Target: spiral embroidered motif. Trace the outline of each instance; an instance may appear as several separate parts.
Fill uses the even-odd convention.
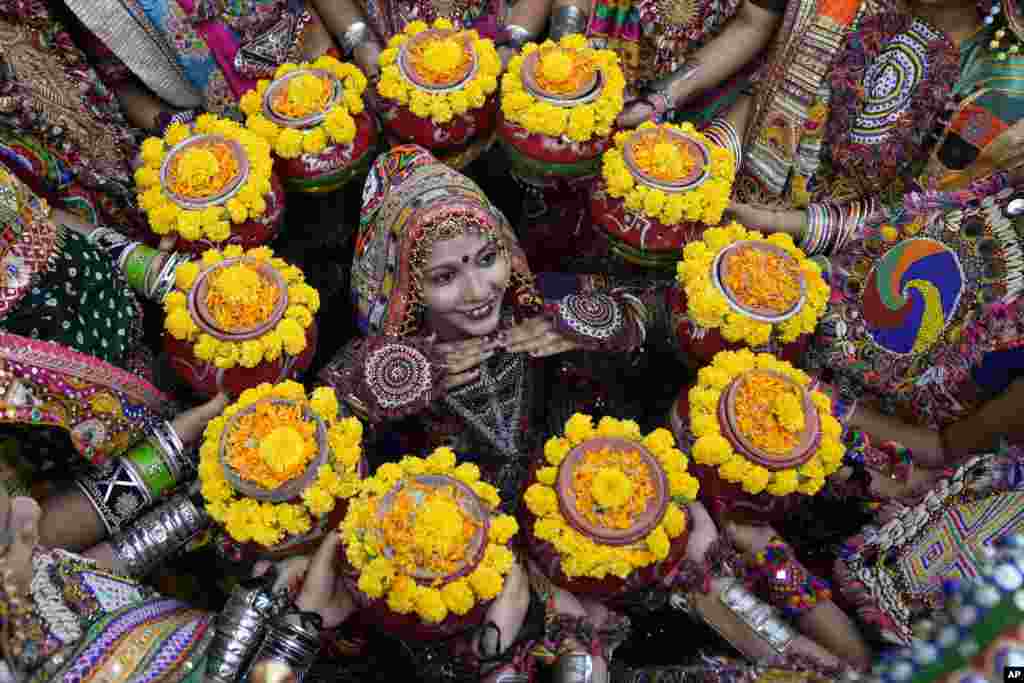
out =
[[[599,293],[581,295],[575,294],[567,296],[559,303],[559,316],[573,331],[581,336],[603,340],[607,340],[619,333],[623,326],[623,317],[622,312],[616,301],[610,295]]]
[[[897,354],[923,353],[937,342],[957,308],[964,286],[964,273],[957,255],[941,243],[930,239],[914,239],[902,242],[891,249],[878,261],[867,281],[862,300],[864,320],[872,338],[880,347]]]
[[[366,360],[364,374],[366,383],[379,403],[381,407],[388,409],[422,400],[432,389],[432,381],[429,359],[418,349],[404,344],[393,343],[383,345],[370,353]]]

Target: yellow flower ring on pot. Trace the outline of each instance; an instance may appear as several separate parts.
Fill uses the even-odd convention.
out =
[[[575,414],[567,421],[563,435],[550,438],[543,447],[547,465],[536,472],[537,482],[528,487],[524,499],[528,510],[536,517],[533,532],[537,539],[550,544],[558,554],[562,571],[568,578],[583,577],[598,579],[613,576],[624,579],[634,571],[667,558],[672,540],[687,531],[685,505],[695,499],[700,485],[687,471],[687,457],[675,447],[675,440],[670,431],[660,428],[644,436],[635,422],[605,417],[595,426],[590,415]]]
[[[439,18],[430,26],[421,21],[411,22],[403,32],[391,38],[386,49],[379,56],[381,76],[376,88],[380,96],[407,107],[415,117],[431,120],[436,124],[446,124],[455,117],[484,106],[487,98],[497,90],[497,79],[501,72],[501,62],[491,39],[481,39],[475,31],[456,30],[451,21]]]
[[[735,175],[735,162],[730,152],[714,143],[688,123],[677,125],[646,122],[633,131],[620,132],[615,135],[615,147],[605,152],[602,161],[602,174],[610,196],[624,201],[627,209],[647,216],[669,226],[688,221],[712,226],[718,225],[728,204]]]
[[[496,513],[500,501],[496,488],[480,480],[479,468],[470,463],[457,464],[455,455],[449,448],[438,448],[427,458],[407,456],[397,463],[385,463],[361,484],[361,494],[352,500],[340,528],[347,561],[357,574],[357,590],[370,600],[385,600],[389,610],[400,615],[414,614],[426,624],[440,624],[451,614],[461,616],[498,596],[515,559],[508,542],[519,531],[515,517]]]
[[[205,239],[218,244],[231,236],[231,225],[259,218],[267,212],[266,196],[271,193],[272,162],[269,143],[235,122],[204,113],[191,128],[178,122],[169,126],[163,138],[151,137],[144,141],[141,151],[142,165],[135,173],[139,204],[146,214],[151,228],[156,235],[177,234],[189,241]]]
[[[748,349],[718,352],[711,364],[699,370],[697,383],[689,392],[690,426],[696,438],[692,453],[695,463],[717,468],[718,475],[725,481],[741,485],[744,491],[755,496],[763,491],[774,496],[785,496],[794,493],[813,495],[819,491],[827,478],[840,467],[844,451],[840,442],[841,426],[831,413],[831,399],[822,392],[810,389],[811,379],[802,371],[770,354],[755,354]]]
[[[506,119],[530,132],[556,138],[564,137],[579,143],[610,135],[614,123],[624,106],[625,79],[616,54],[609,50],[594,50],[588,46],[586,38],[580,35],[565,36],[557,43],[548,40],[541,44],[527,43],[520,54],[512,59],[502,80],[502,113]]]
[[[339,405],[332,389],[321,388],[308,395],[300,383],[288,381],[276,385],[264,384],[246,390],[221,415],[207,423],[200,450],[199,478],[208,513],[237,543],[255,543],[267,549],[281,549],[282,543],[294,545],[313,534],[324,532],[323,523],[338,503],[358,493],[362,459],[362,424],[356,417],[339,418]]]
[[[236,367],[253,368],[265,361],[274,362],[284,353],[294,357],[302,353],[308,344],[307,333],[320,306],[320,298],[317,290],[306,284],[301,270],[275,257],[273,251],[264,246],[244,251],[239,246],[231,245],[222,250],[207,250],[199,262],[188,262],[177,267],[175,289],[164,298],[165,328],[171,337],[190,344],[195,357],[225,370]]]
[[[819,266],[799,249],[789,235],[773,234],[767,238],[734,222],[726,226],[705,230],[702,240],[688,244],[677,267],[677,281],[685,291],[688,315],[695,324],[708,329],[719,329],[726,341],[756,346],[766,344],[773,336],[785,344],[813,331],[826,308],[830,291]]]
[[[295,159],[305,153],[319,154],[332,144],[346,145],[352,143],[358,133],[354,116],[364,112],[363,96],[368,80],[357,67],[326,55],[312,62],[282,64],[276,71],[274,80],[260,80],[257,89],[246,93],[240,101],[240,107],[247,116],[246,128],[270,144],[277,155],[285,159]]]

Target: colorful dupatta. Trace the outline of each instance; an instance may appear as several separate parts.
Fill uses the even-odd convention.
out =
[[[0,333],[0,423],[55,428],[66,431],[78,453],[93,464],[102,464],[143,438],[155,421],[171,417],[172,399],[148,382],[126,371],[54,343],[37,341],[16,335]]]
[[[357,323],[363,334],[401,336],[418,333],[422,323],[414,282],[417,276],[411,262],[412,254],[422,240],[431,240],[431,226],[436,223],[440,211],[456,208],[503,243],[511,258],[512,282],[505,299],[522,318],[540,312],[540,302],[527,261],[507,221],[472,180],[441,163],[420,146],[408,145],[393,148],[376,160],[366,182],[352,274],[352,295],[357,311]]]

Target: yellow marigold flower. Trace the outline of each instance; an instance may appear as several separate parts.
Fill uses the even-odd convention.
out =
[[[325,128],[333,141],[339,144],[350,144],[355,138],[357,131],[357,127],[354,120],[350,114],[342,109],[338,108],[333,108],[327,115],[324,122]],[[360,97],[359,102],[361,107],[362,101]],[[353,108],[356,113],[362,109],[357,110]]]
[[[685,513],[678,507],[674,504],[669,504],[666,509],[665,515],[662,521],[662,525],[669,538],[675,538],[681,535],[687,529],[687,518]]]
[[[474,591],[480,599],[485,601],[490,600],[498,596],[502,589],[503,585],[503,579],[501,575],[493,569],[487,566],[479,566],[469,577],[469,581]]]
[[[695,436],[699,438],[705,436],[715,434],[720,434],[720,430],[717,416],[713,414],[704,412],[695,412],[690,415],[691,428]]]
[[[545,443],[544,450],[545,457],[551,465],[558,466],[571,449],[573,444],[567,439],[560,437],[552,437]]]
[[[262,109],[262,99],[257,91],[251,90],[243,95],[239,103],[239,107],[243,113],[249,116],[257,114]],[[198,124],[196,129],[199,129]]]
[[[416,607],[416,598],[419,592],[419,587],[414,580],[407,576],[399,575],[395,579],[391,588],[388,594],[387,602],[389,609],[398,614],[408,614],[414,611]]]
[[[767,469],[757,465],[751,465],[748,469],[745,477],[742,483],[744,491],[756,495],[765,489],[772,475]]]
[[[593,418],[587,414],[576,413],[567,420],[565,427],[565,435],[574,446],[594,436]]]
[[[497,489],[493,486],[484,482],[476,482],[472,487],[477,496],[485,503],[492,508],[497,508],[500,504],[500,498],[498,494]]]
[[[303,491],[302,495],[305,505],[313,515],[320,517],[329,513],[335,508],[335,498],[327,491],[317,486],[312,486]]]
[[[538,484],[534,484],[527,489],[524,499],[529,510],[537,517],[546,517],[558,511],[558,501],[557,496],[551,488]]]
[[[327,136],[319,126],[305,132],[303,136],[302,148],[305,153],[314,154],[318,154],[324,150],[327,146]]]
[[[334,389],[327,387],[320,387],[313,391],[310,401],[310,407],[320,418],[327,422],[332,422],[337,418],[339,410],[339,404]]]
[[[311,519],[300,506],[283,504],[278,506],[277,513],[278,521],[281,526],[288,534],[295,535],[299,535],[307,533],[311,528]]]
[[[264,349],[264,358],[269,362],[274,362],[279,358],[282,352],[283,339],[281,338],[280,334],[275,331],[271,331],[261,338],[261,342]]]
[[[214,224],[206,227],[206,234],[209,239],[214,242],[222,242],[228,239],[231,235],[231,223],[225,220],[220,220]]]
[[[389,488],[400,481],[405,477],[405,473],[401,467],[394,463],[383,463],[377,470],[374,476]]]
[[[816,495],[823,487],[825,482],[823,478],[817,478],[813,479],[808,479],[801,483],[799,490],[802,493],[808,495]]]
[[[263,345],[257,340],[245,340],[241,345],[239,361],[239,365],[246,368],[254,368],[263,361],[264,351]]]
[[[423,474],[427,471],[427,465],[424,459],[412,456],[405,456],[400,460],[399,464],[407,475],[412,476],[417,476]]]
[[[475,604],[475,596],[468,582],[464,579],[459,579],[445,585],[441,590],[441,596],[448,611],[461,616],[466,614],[471,611]]]
[[[490,523],[489,537],[493,543],[503,544],[513,537],[519,530],[518,524],[515,518],[509,515],[501,515],[492,519]]]
[[[154,137],[150,137],[143,142],[140,152],[143,163],[148,166],[154,166],[158,167],[162,160],[165,148],[164,141],[159,138]]]
[[[277,325],[277,331],[280,335],[282,340],[284,349],[289,355],[296,356],[302,353],[306,346],[306,334],[304,329],[294,320],[290,318],[285,318]]]
[[[553,542],[561,536],[564,526],[556,519],[545,518],[543,519],[538,519],[534,527],[534,534],[539,540]]]
[[[696,386],[690,390],[688,396],[691,410],[711,414],[717,413],[718,405],[720,398],[720,392],[712,389],[707,389],[700,386]]]
[[[842,426],[832,415],[821,415],[821,428],[823,435],[829,439],[836,440],[840,438],[842,431]]]
[[[656,454],[675,447],[675,440],[672,432],[664,428],[657,428],[646,436],[643,440],[644,445],[649,449]]]
[[[544,467],[537,470],[537,478],[540,483],[549,486],[553,486],[557,478],[558,470],[556,467]]]
[[[409,36],[414,36],[428,29],[428,26],[425,22],[418,20],[408,23],[405,29],[405,33]]]
[[[725,462],[732,455],[732,448],[728,441],[720,435],[716,434],[711,434],[700,438],[695,442],[692,455],[698,464],[715,465]]]
[[[186,340],[190,338],[199,331],[186,308],[175,308],[167,317],[165,321],[165,327],[170,334],[175,338],[181,340]]]
[[[438,473],[444,473],[454,468],[456,463],[456,458],[455,454],[450,448],[444,447],[439,447],[433,451],[427,459],[426,463],[429,470]]]
[[[670,548],[670,542],[665,530],[660,524],[646,539],[646,545],[657,560],[664,560],[668,555]]]
[[[166,144],[172,147],[182,142],[192,135],[189,127],[181,123],[175,122],[166,129],[164,137]]]
[[[198,359],[206,361],[212,361],[217,354],[220,342],[210,335],[204,334],[200,334],[197,341],[193,347],[193,352]]]
[[[797,491],[799,484],[799,478],[795,470],[784,470],[775,473],[767,487],[768,493],[777,496],[784,496]]]
[[[515,562],[515,557],[511,550],[504,546],[491,543],[487,547],[483,561],[485,565],[490,567],[500,574],[507,574]]]
[[[303,133],[297,129],[286,128],[282,130],[274,144],[274,149],[277,154],[283,158],[288,159],[293,159],[298,157],[302,154],[303,140]]]
[[[604,467],[599,469],[594,478],[591,491],[595,501],[604,508],[614,508],[622,506],[629,500],[633,493],[633,485],[631,480],[618,468]]]
[[[448,614],[448,609],[440,591],[433,588],[423,588],[421,587],[414,598],[417,614],[425,621],[429,623],[439,623],[445,620]]]
[[[808,478],[824,478],[825,476],[824,470],[821,462],[818,457],[813,457],[805,463],[799,468],[799,474]]]
[[[667,473],[669,484],[670,494],[674,497],[682,497],[691,500],[695,498],[697,489],[699,485],[698,481],[694,477],[683,471],[672,471]]]
[[[455,469],[454,474],[457,479],[467,484],[472,484],[476,482],[480,479],[480,471],[477,465],[467,462],[459,465]]]

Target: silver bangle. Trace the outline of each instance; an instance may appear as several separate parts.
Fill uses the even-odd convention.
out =
[[[358,21],[351,24],[340,37],[339,40],[343,55],[347,57],[351,56],[357,47],[365,41],[369,31],[365,22]]]
[[[517,50],[519,50],[527,43],[534,39],[536,36],[523,26],[514,24],[506,25],[506,31],[508,35],[508,41],[504,44]]]
[[[100,467],[92,468],[75,480],[74,484],[85,496],[100,518],[109,536],[118,534],[125,525],[133,519],[143,510],[153,503],[153,497],[141,475],[129,460],[119,457]]]
[[[578,652],[569,652],[558,658],[553,667],[552,676],[553,683],[592,683],[593,679],[594,665],[593,658],[590,654]]]
[[[742,155],[742,141],[736,129],[729,120],[721,119],[714,119],[703,133],[709,137],[715,142],[729,151],[734,157],[737,167],[741,163]]]
[[[212,683],[234,683],[239,680],[252,656],[264,638],[267,623],[283,609],[283,595],[275,595],[269,589],[265,580],[253,585],[236,587],[222,611],[217,617],[215,623],[215,633],[207,657],[206,678]]]
[[[555,42],[563,37],[575,34],[583,34],[586,30],[589,16],[578,7],[570,5],[557,8],[550,23],[549,37]]]
[[[720,592],[719,599],[723,604],[760,637],[766,641],[777,653],[783,654],[796,637],[796,633],[775,611],[770,605],[762,602],[750,592],[737,579],[728,579]]]
[[[209,525],[210,517],[185,494],[179,494],[166,503],[142,517],[133,527],[111,539],[110,543],[114,551],[114,555],[120,562],[125,573],[138,578],[146,576],[161,561],[181,548],[198,533]]]
[[[158,451],[176,483],[182,483],[186,471],[192,469],[191,463],[186,456],[184,445],[172,425],[166,421],[159,421],[151,427],[150,436],[157,447]]]
[[[268,625],[266,637],[253,661],[255,667],[264,662],[273,661],[280,662],[288,666],[300,681],[311,667],[320,651],[320,630],[307,622],[306,615],[292,614],[281,614]],[[296,616],[300,617],[298,623],[292,620]]]

